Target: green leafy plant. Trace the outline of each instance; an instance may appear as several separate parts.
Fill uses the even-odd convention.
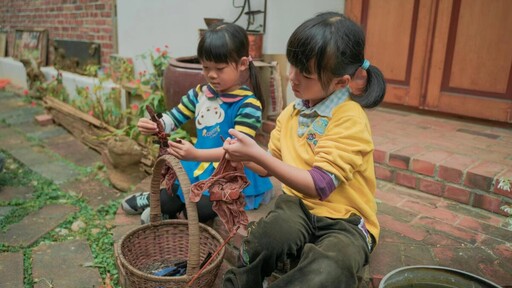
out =
[[[105,83],[111,80],[112,72],[105,69],[100,74],[98,65],[90,65],[84,68],[85,74],[97,77],[98,83],[91,87],[76,87],[77,99],[70,100],[70,97],[62,83],[62,74],[58,71],[57,77],[48,82],[40,84],[38,89],[42,95],[48,95],[68,104],[116,129],[113,135],[123,135],[142,142],[148,146],[152,145],[152,137],[142,137],[136,125],[139,119],[146,116],[146,105],[152,106],[155,111],[165,111],[165,97],[163,89],[163,76],[171,58],[166,44],[163,49],[157,48],[137,56],[146,65],[145,69],[134,76],[133,62],[127,60],[119,62],[120,66],[115,68],[116,79],[129,82],[131,89],[130,93],[134,95],[141,95],[143,100],[139,103],[133,103],[126,109],[121,109],[121,89],[105,89]],[[172,134],[171,139],[176,138],[191,140],[188,134],[185,130],[180,129]],[[108,137],[112,135],[103,136]]]
[[[79,110],[92,116],[108,125],[117,129],[122,128],[125,124],[126,116],[131,111],[124,111],[120,108],[121,98],[121,93],[120,89],[106,89],[104,83],[109,80],[109,75],[105,72],[98,77],[98,84],[95,84],[91,90],[88,86],[82,87],[77,86],[75,91],[78,96],[77,99],[70,100],[69,94],[63,84],[61,71],[57,71],[57,76],[48,82],[42,83],[38,86],[37,91],[44,96],[50,96],[55,98],[78,109]],[[87,75],[98,75],[99,66],[94,65],[83,68]]]
[[[142,101],[137,104],[132,104],[130,108],[131,113],[127,114],[128,120],[128,125],[119,130],[117,134],[122,134],[134,139],[139,139],[140,135],[136,125],[139,119],[146,116],[146,105],[150,105],[155,111],[166,111],[165,101],[165,97],[163,89],[163,76],[166,69],[169,64],[170,58],[167,44],[164,49],[156,48],[154,52],[150,51],[137,56],[145,65],[149,62],[151,67],[146,66],[145,70],[139,72],[136,79],[130,82],[133,88],[130,93],[142,96]],[[191,141],[188,134],[185,130],[179,129],[171,134],[171,139],[179,137]],[[152,138],[145,137],[143,141],[150,146]]]
[[[69,95],[65,88],[63,84],[62,77],[62,73],[57,69],[57,76],[52,78],[53,79],[47,82],[39,83],[36,89],[37,93],[42,96],[50,96],[55,98],[65,103],[69,103]]]
[[[512,204],[507,204],[509,205],[504,205],[499,208],[508,214],[508,218],[506,220],[506,224],[508,225],[508,229],[512,230]],[[498,188],[507,191],[511,191],[512,187],[511,186],[512,178],[499,178]]]
[[[126,117],[129,111],[124,111],[120,108],[121,98],[121,93],[120,89],[105,89],[104,83],[110,79],[109,75],[105,73],[97,78],[99,82],[90,89],[88,86],[76,88],[76,92],[79,97],[71,101],[71,105],[80,110],[117,129],[121,128],[125,125]],[[98,69],[98,67],[93,67],[94,69]]]
[[[117,83],[126,83],[135,80],[134,64],[132,58],[123,58],[112,54],[110,60],[111,70],[110,74],[113,81]]]
[[[155,50],[156,56],[153,52],[148,52],[138,56],[141,60],[146,60],[149,58],[151,65],[151,69],[147,67],[147,69],[139,73],[139,77],[136,81],[136,93],[142,95],[144,100],[139,104],[138,116],[143,117],[145,113],[145,106],[149,104],[157,111],[165,111],[165,97],[163,89],[163,75],[165,70],[169,64],[170,58],[168,54],[167,45],[165,49],[156,48]],[[147,61],[143,61],[145,64]]]
[[[90,77],[96,77],[98,74],[98,70],[99,72],[100,66],[98,65],[88,65],[84,67],[84,69],[83,74]]]

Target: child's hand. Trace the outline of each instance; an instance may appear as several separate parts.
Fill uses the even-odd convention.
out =
[[[233,137],[235,139],[227,138],[222,148],[226,151],[227,155],[226,154],[227,159],[238,162],[248,161],[252,161],[256,158],[259,152],[263,150],[253,139],[242,133],[234,129],[230,129],[229,132]]]
[[[149,135],[157,133],[158,131],[156,123],[155,123],[149,119],[145,118],[140,118],[137,124],[137,127],[141,133],[145,135]]]
[[[175,142],[171,141],[168,142],[169,146],[168,150],[170,154],[177,158],[181,160],[196,160],[198,152],[198,151],[193,145],[193,144],[187,141],[180,139],[179,140]]]

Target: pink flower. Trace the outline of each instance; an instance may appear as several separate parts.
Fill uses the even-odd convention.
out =
[[[25,95],[25,96],[29,94],[29,92],[26,88],[24,91],[23,89],[23,95]]]
[[[132,104],[131,107],[133,112],[135,112],[139,111],[139,105],[136,104]]]
[[[165,50],[162,52],[162,56],[166,56],[168,53],[169,52]]]
[[[169,47],[167,44],[163,46],[166,48],[167,50]]]
[[[34,101],[32,101],[31,104],[32,107],[35,107],[36,106],[36,102]]]
[[[162,52],[160,51],[162,50],[158,47],[154,50],[158,53]]]
[[[127,61],[128,64],[133,65],[133,60],[130,58],[128,58]]]
[[[93,116],[93,114],[94,114],[92,110],[91,110],[87,113],[91,116]]]
[[[85,89],[85,91],[89,91],[89,86],[86,86]]]
[[[141,80],[139,79],[137,79],[135,80],[137,84],[140,84]]]
[[[149,92],[145,92],[143,96],[144,99],[146,99],[150,97],[151,93]]]

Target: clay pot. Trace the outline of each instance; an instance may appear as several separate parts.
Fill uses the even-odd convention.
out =
[[[224,19],[220,18],[204,18],[204,21],[207,27],[210,28],[210,26],[216,23],[218,23],[224,21]]]
[[[187,56],[185,57],[171,58],[170,63],[164,73],[163,87],[164,91],[166,108],[169,109],[176,106],[180,103],[181,97],[187,93],[191,89],[195,87],[199,84],[206,82],[202,74],[202,67],[197,57],[195,56]]]
[[[249,32],[248,30],[249,48],[249,54],[253,59],[257,60],[261,60],[263,56],[262,50],[263,44],[262,46],[263,38],[263,33],[257,32]]]
[[[195,88],[198,84],[207,83],[202,74],[202,66],[196,56],[187,56],[185,57],[171,58],[170,63],[164,73],[163,86],[165,97],[165,104],[167,109],[170,109],[176,106],[180,103],[181,99],[190,89]],[[195,126],[193,121],[189,121],[181,127],[192,137],[196,136]]]

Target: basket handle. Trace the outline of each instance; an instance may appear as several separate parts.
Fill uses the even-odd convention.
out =
[[[200,239],[198,215],[196,203],[190,201],[189,198],[191,184],[187,174],[184,169],[180,161],[176,158],[170,155],[163,155],[158,158],[154,166],[151,182],[150,201],[150,225],[158,225],[162,220],[160,202],[160,186],[162,178],[161,172],[165,165],[166,164],[170,165],[176,174],[184,195],[185,203],[187,212],[189,239],[189,246],[186,276],[192,276],[198,271],[200,263]]]

